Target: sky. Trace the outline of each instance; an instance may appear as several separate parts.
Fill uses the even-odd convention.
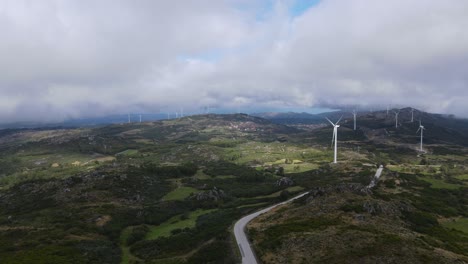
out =
[[[141,0],[137,1],[121,0],[0,0],[0,123],[24,121],[60,121],[65,119],[131,113],[173,113],[183,107],[185,113],[199,112],[206,108],[258,113],[263,109],[301,109],[334,108],[342,106],[379,108],[412,106],[426,111],[468,117],[468,30],[468,0],[345,0]]]

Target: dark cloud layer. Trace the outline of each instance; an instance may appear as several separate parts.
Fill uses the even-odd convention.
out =
[[[467,116],[464,105],[468,102],[468,30],[468,2],[464,0],[439,1],[433,0],[375,0],[324,0],[297,16],[288,12],[295,1],[204,1],[82,1],[52,0],[46,1],[6,0],[0,2],[0,122],[23,121],[50,121],[73,117],[104,115],[112,113],[172,111],[184,107],[187,112],[209,105],[235,109],[247,109],[280,107],[316,107],[324,105],[410,105],[432,111]]]

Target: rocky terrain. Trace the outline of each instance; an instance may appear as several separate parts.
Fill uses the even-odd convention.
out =
[[[393,128],[391,118],[377,112],[360,116],[356,132],[350,127],[351,119],[345,117],[339,131],[338,164],[331,164],[333,152],[330,146],[331,128],[325,124],[287,126],[244,114],[192,116],[170,120],[81,128],[6,129],[0,131],[0,256],[1,263],[238,263],[239,252],[230,232],[233,223],[242,216],[305,191],[311,191],[309,195],[289,206],[279,208],[253,222],[248,229],[260,258],[266,263],[321,263],[325,261],[337,263],[399,263],[403,260],[415,263],[466,263],[467,241],[467,205],[468,167],[466,156],[464,125],[441,127],[434,121],[449,125],[454,122],[443,117],[426,114],[427,136],[424,153],[418,152],[417,124],[404,119],[400,129]],[[367,188],[380,164],[385,166],[381,179],[373,189]]]

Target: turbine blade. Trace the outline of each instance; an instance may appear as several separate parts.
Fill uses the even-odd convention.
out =
[[[421,127],[415,132],[418,133],[420,131]]]
[[[334,126],[335,124],[332,123],[334,122],[331,122],[326,116],[325,118],[328,122]]]
[[[337,126],[338,124],[341,120],[343,116],[342,115],[336,123]]]

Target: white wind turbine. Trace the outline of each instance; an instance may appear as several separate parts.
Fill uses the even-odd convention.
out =
[[[399,109],[397,113],[397,111],[393,111],[395,114],[395,120],[396,124],[395,122],[395,127],[398,128],[398,116],[400,112]]]
[[[423,152],[423,131],[425,130],[424,126],[421,125],[421,119],[420,122],[419,128],[416,133],[419,133],[417,132],[421,131],[420,142],[420,151]]]
[[[142,115],[140,113],[139,117],[139,121],[141,124],[142,120]]]
[[[354,121],[354,130],[356,130],[356,115],[357,115],[355,110],[353,110],[352,115],[353,113]]]
[[[129,115],[128,113],[128,123],[131,123],[130,113]]]
[[[414,120],[414,108],[411,108],[411,122],[415,121]]]
[[[334,127],[332,141],[332,146],[334,142],[334,159],[333,163],[337,163],[337,131],[338,127],[340,127],[339,123],[342,118],[341,116],[340,118],[335,124],[332,122],[327,118],[326,118],[329,123]]]

